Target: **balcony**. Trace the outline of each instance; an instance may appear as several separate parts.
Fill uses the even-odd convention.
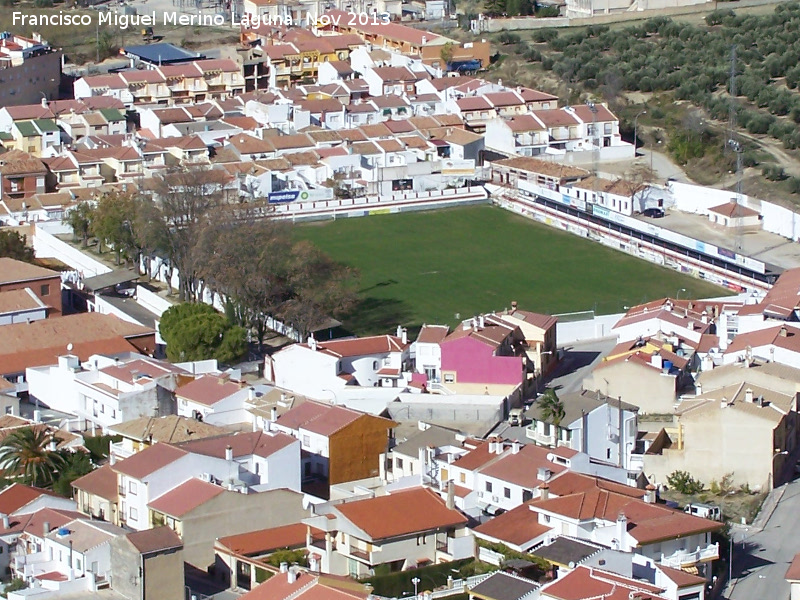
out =
[[[130,442],[126,443],[124,439],[122,441],[115,443],[112,442],[110,446],[110,454],[114,455],[120,459],[124,459],[129,457],[136,452],[130,446]]]
[[[695,565],[700,562],[704,562],[714,560],[719,558],[719,543],[709,544],[704,548],[698,547],[695,551],[679,550],[669,556],[661,555],[660,563],[665,566],[678,569]]]

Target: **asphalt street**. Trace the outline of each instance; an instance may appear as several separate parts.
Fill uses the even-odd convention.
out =
[[[788,600],[791,588],[784,578],[787,569],[793,558],[800,550],[800,479],[787,484],[781,500],[762,529],[738,525],[731,528],[734,542],[733,569],[733,578],[728,586],[725,597],[731,600]]]

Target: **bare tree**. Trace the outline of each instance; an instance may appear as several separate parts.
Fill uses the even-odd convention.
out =
[[[157,203],[167,235],[160,235],[166,243],[165,251],[170,262],[179,272],[179,296],[182,301],[198,300],[198,292],[196,288],[200,267],[200,245],[196,242],[200,239],[203,229],[209,224],[209,215],[224,202],[223,194],[227,176],[223,171],[204,167],[174,170],[165,174],[156,184]]]

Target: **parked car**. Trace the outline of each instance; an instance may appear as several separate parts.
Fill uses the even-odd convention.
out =
[[[509,416],[508,421],[509,425],[514,426],[523,426],[525,421],[524,417],[524,413],[523,409],[519,408],[514,408],[509,411]]]
[[[665,216],[665,211],[661,208],[652,207],[654,208],[648,208],[643,211],[643,216],[653,218],[661,218]]]

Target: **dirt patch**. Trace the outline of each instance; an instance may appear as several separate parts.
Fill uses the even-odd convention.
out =
[[[661,499],[677,502],[681,508],[690,503],[712,504],[720,507],[724,519],[732,522],[741,523],[743,517],[748,525],[755,519],[766,497],[766,493],[749,493],[745,491],[738,490],[725,494],[721,493],[717,494],[707,491],[694,495],[683,494],[673,490],[668,490],[660,493]]]

